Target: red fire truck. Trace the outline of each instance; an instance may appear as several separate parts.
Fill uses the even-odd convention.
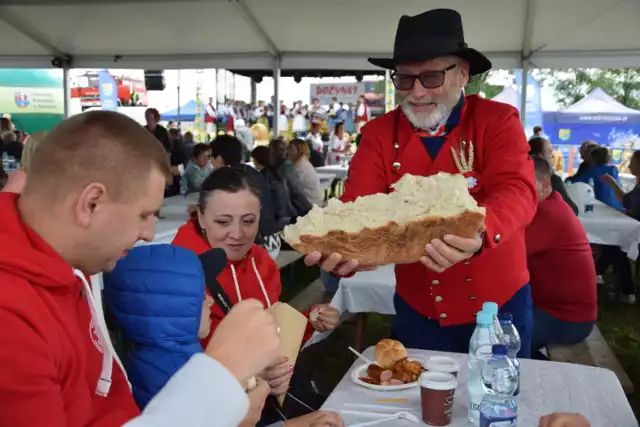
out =
[[[87,108],[100,106],[99,87],[99,74],[95,71],[89,71],[76,77],[73,81],[71,91],[71,97],[79,99],[82,111],[86,110]],[[119,76],[113,75],[118,87],[118,106],[147,106],[148,104],[146,87],[143,79],[139,80],[125,75]]]

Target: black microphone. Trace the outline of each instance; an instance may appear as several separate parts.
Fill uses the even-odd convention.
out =
[[[226,252],[220,248],[215,248],[199,255],[200,260],[202,265],[205,278],[205,282],[206,286],[218,305],[226,315],[231,309],[233,304],[232,304],[223,288],[217,281],[217,276],[225,269],[227,262]]]

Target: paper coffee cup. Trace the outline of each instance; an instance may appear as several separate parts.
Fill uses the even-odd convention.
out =
[[[448,426],[451,422],[452,416],[452,412],[455,390],[458,384],[457,379],[452,374],[439,372],[425,371],[419,378],[419,383],[421,391],[421,399],[422,419],[425,424],[432,426]]]
[[[448,373],[454,375],[456,378],[460,369],[460,365],[455,359],[445,356],[431,356],[426,362],[424,366],[428,371],[437,372]]]

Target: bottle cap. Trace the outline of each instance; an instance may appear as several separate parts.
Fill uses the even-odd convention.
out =
[[[500,344],[494,344],[492,347],[492,354],[495,356],[505,356],[508,354],[507,347],[506,345]]]
[[[498,311],[498,305],[494,302],[484,302],[482,308],[483,311],[488,312],[488,313],[493,315],[497,315]]]
[[[503,313],[499,315],[499,319],[501,323],[512,323],[513,321],[513,315],[510,313]]]
[[[483,311],[481,311],[477,313],[477,324],[479,325],[490,326],[492,323],[493,315],[490,313]]]

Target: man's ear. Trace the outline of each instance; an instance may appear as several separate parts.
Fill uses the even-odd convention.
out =
[[[460,60],[458,66],[460,70],[459,70],[462,81],[462,86],[465,87],[469,83],[470,75],[470,71],[469,73],[470,68],[468,62],[464,60]]]
[[[93,215],[98,211],[103,208],[106,203],[110,201],[110,199],[105,186],[100,183],[90,183],[81,191],[75,205],[75,220],[81,227],[86,228],[90,226]]]

